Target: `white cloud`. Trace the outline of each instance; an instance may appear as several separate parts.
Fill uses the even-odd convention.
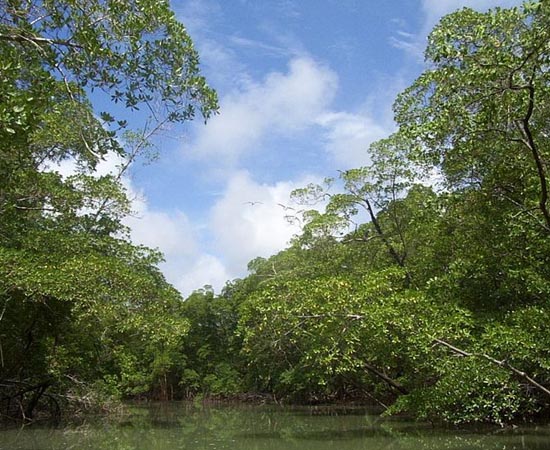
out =
[[[319,124],[326,128],[326,147],[332,158],[339,168],[344,170],[365,165],[370,161],[368,150],[369,145],[373,142],[389,135],[389,130],[367,115],[363,115],[340,112],[341,113],[327,113],[319,118]]]
[[[261,184],[254,181],[247,172],[241,171],[232,175],[222,196],[211,210],[211,217],[208,226],[198,231],[183,213],[169,214],[151,210],[143,199],[138,202],[139,219],[131,218],[125,219],[125,223],[131,228],[131,236],[133,242],[160,249],[165,254],[166,262],[159,265],[167,279],[185,296],[205,285],[211,285],[218,293],[228,280],[245,276],[248,262],[259,256],[268,257],[286,247],[293,235],[299,231],[298,225],[291,225],[285,217],[297,213],[301,207],[296,205],[290,207],[290,192],[311,182],[320,182],[312,177],[294,182],[284,181],[273,184]]]
[[[159,248],[169,260],[173,256],[194,254],[197,250],[196,234],[186,215],[181,212],[177,212],[169,214],[164,212],[150,210],[145,202],[141,200],[141,210],[135,215],[129,216],[124,219],[124,224],[130,227],[132,241],[152,248]]]
[[[223,197],[213,206],[210,227],[211,231],[215,236],[216,247],[224,256],[228,270],[233,276],[242,276],[248,262],[258,256],[267,257],[285,248],[294,234],[299,231],[298,227],[289,223],[285,217],[296,212],[289,208],[290,196],[291,191],[317,180],[307,179],[294,182],[286,181],[276,183],[272,185],[266,184],[260,184],[254,181],[247,172],[241,171],[232,176]]]
[[[246,171],[240,171],[231,176],[222,196],[212,208],[210,220],[206,227],[198,228],[181,212],[168,213],[152,210],[143,196],[139,196],[133,207],[137,210],[137,217],[126,218],[124,223],[130,227],[133,242],[160,249],[167,260],[159,266],[167,279],[185,296],[205,285],[211,285],[218,293],[228,280],[246,275],[246,268],[249,261],[259,256],[268,257],[286,247],[293,236],[300,231],[298,225],[290,223],[285,217],[299,212],[301,206],[291,205],[290,194],[292,190],[320,180],[313,177],[306,177],[297,181],[283,181],[272,184],[256,183]]]
[[[246,70],[246,66],[238,59],[237,54],[234,50],[226,45],[219,44],[216,40],[204,37],[198,43],[198,49],[203,72],[207,74],[208,81],[219,93],[234,86],[246,86],[250,81],[250,77]],[[221,66],[225,70],[220,70]]]
[[[229,164],[236,164],[241,156],[251,151],[261,149],[261,144],[274,135],[285,136],[304,129],[320,126],[325,138],[326,149],[332,160],[340,169],[360,166],[368,162],[367,150],[370,143],[388,135],[392,128],[388,123],[385,110],[391,110],[392,97],[381,107],[379,102],[376,106],[379,116],[375,119],[370,113],[359,113],[339,112],[331,109],[330,104],[336,92],[338,83],[336,74],[332,70],[317,63],[309,58],[302,57],[290,60],[288,73],[272,72],[260,83],[247,82],[246,87],[225,96],[221,101],[221,113],[209,121],[206,127],[201,127],[191,148],[194,155],[210,160],[225,167]]]
[[[306,57],[301,57],[290,60],[287,73],[273,72],[267,75],[262,83],[248,83],[246,87],[230,94],[221,99],[220,114],[209,121],[208,125],[199,129],[197,137],[192,147],[195,155],[200,155],[205,158],[222,158],[224,162],[236,162],[240,156],[256,148],[268,134],[277,133],[284,135],[314,125],[316,118],[327,108],[334,96],[338,85],[336,74],[331,70]]]
[[[201,229],[191,222],[184,212],[178,211],[168,213],[151,209],[144,196],[138,196],[133,205],[136,215],[125,218],[124,222],[130,229],[131,242],[160,250],[166,259],[159,266],[168,281],[186,297],[194,291],[206,285],[211,285],[218,293],[228,280],[236,277],[237,275],[229,273],[220,258],[207,253],[201,242]]]
[[[257,53],[261,53],[269,56],[284,57],[288,55],[289,49],[285,47],[271,44],[256,40],[246,38],[237,35],[233,35],[228,38],[231,44],[241,48],[251,50]]]
[[[125,218],[124,222],[130,229],[130,235],[132,242],[160,250],[166,259],[159,266],[168,282],[178,289],[184,297],[205,284],[211,284],[218,288],[224,285],[225,280],[219,280],[219,276],[210,281],[212,271],[205,270],[209,265],[202,262],[205,256],[201,254],[201,249],[199,243],[199,234],[186,215],[181,212],[167,213],[150,209],[146,201],[142,199],[137,202],[139,210],[138,215]],[[225,278],[225,271],[219,271]],[[202,276],[198,276],[198,272],[204,272]]]
[[[118,174],[120,172],[120,168],[125,162],[124,158],[118,154],[110,152],[99,161],[93,173],[94,176],[101,177],[109,174],[114,175]],[[53,170],[65,177],[77,174],[79,171],[78,166],[75,159],[72,158],[68,158],[55,163],[49,163],[44,166],[44,170]]]
[[[186,297],[195,290],[199,289],[206,285],[212,286],[216,292],[219,292],[226,282],[234,277],[229,274],[220,259],[214,256],[208,254],[204,254],[197,257],[191,265],[186,268],[185,272],[181,273],[178,279],[174,282],[174,286]]]
[[[214,27],[220,23],[223,19],[223,15],[222,10],[218,2],[214,0],[188,0],[184,2],[174,2],[173,6],[172,6],[179,20],[181,20],[190,31],[192,36],[198,33],[203,29],[213,27]]]

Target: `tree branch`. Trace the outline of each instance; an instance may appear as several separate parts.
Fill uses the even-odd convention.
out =
[[[524,372],[512,366],[504,360],[499,360],[486,354],[471,353],[461,349],[441,339],[434,339],[434,342],[450,349],[455,354],[466,357],[481,357],[498,366],[507,369],[519,378],[525,381],[530,385],[536,388],[550,397],[550,390],[536,381]]]
[[[364,197],[363,202],[364,206],[365,205],[377,234],[379,235],[391,256],[394,260],[401,268],[405,269],[406,282],[408,286],[412,284],[412,278],[409,272],[406,267],[404,259],[405,257],[404,255],[400,255],[388,239],[386,235],[382,229],[377,217],[373,209],[370,200]]]
[[[73,43],[69,40],[51,39],[33,35],[13,34],[0,34],[0,40],[3,40],[21,43],[32,43],[36,45],[57,45],[74,48],[82,49],[83,47],[80,45]]]
[[[405,395],[409,394],[408,390],[401,385],[397,382],[386,375],[379,371],[368,363],[364,363],[364,367],[370,372],[382,380],[402,394]]]
[[[530,126],[530,121],[534,110],[535,102],[535,89],[531,82],[528,86],[521,86],[528,91],[528,103],[527,110],[524,117],[516,122],[519,129],[523,137],[522,141],[525,146],[531,151],[536,167],[539,180],[540,188],[539,208],[542,213],[547,226],[550,230],[550,212],[547,205],[549,196],[548,189],[548,184],[545,171],[544,163],[535,142]]]

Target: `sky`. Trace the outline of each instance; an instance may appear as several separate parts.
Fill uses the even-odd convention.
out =
[[[248,262],[258,256],[267,257],[285,248],[299,229],[284,218],[293,206],[290,196],[292,190],[338,175],[338,171],[361,166],[369,162],[368,148],[370,143],[387,136],[395,129],[391,107],[396,95],[415,80],[424,68],[423,55],[427,34],[443,15],[465,6],[481,10],[496,6],[509,7],[520,3],[514,0],[173,0],[171,4],[178,18],[186,27],[199,53],[202,73],[219,95],[220,112],[205,125],[200,119],[160,134],[154,139],[160,155],[153,163],[134,165],[124,181],[134,200],[134,214],[125,220],[134,242],[160,249],[166,257],[161,269],[169,281],[186,296],[208,284],[218,293],[228,280],[246,276]],[[105,161],[102,171],[113,170],[113,161]]]

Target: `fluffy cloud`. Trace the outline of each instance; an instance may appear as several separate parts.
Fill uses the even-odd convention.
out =
[[[329,107],[338,87],[337,77],[334,72],[309,58],[303,57],[290,60],[288,73],[273,72],[267,75],[262,83],[247,83],[245,88],[227,95],[221,101],[221,113],[209,121],[206,127],[201,127],[191,147],[194,155],[211,160],[220,165],[236,164],[241,156],[251,151],[261,149],[261,142],[268,142],[272,136],[287,136],[304,129],[312,129],[324,136],[324,145],[332,163],[340,169],[360,166],[368,162],[367,150],[370,143],[388,135],[392,127],[387,125],[385,118],[373,118],[369,113],[356,113],[336,111]],[[386,102],[389,110],[393,97]]]
[[[207,285],[212,285],[218,292],[231,277],[220,259],[207,253],[201,244],[201,229],[192,223],[186,214],[180,211],[166,212],[152,209],[143,195],[139,195],[133,202],[133,207],[135,214],[124,219],[124,223],[130,228],[130,234],[132,242],[160,250],[166,259],[159,266],[168,281],[186,297],[195,290]]]
[[[296,225],[291,225],[284,216],[295,214],[297,205],[294,210],[289,208],[289,199],[291,191],[306,184],[318,180],[306,179],[295,182],[284,181],[273,184],[260,184],[254,181],[247,172],[242,171],[234,175],[230,180],[223,196],[213,207],[210,225],[210,229],[214,236],[216,247],[224,256],[229,271],[236,276],[241,275],[248,262],[254,258],[260,256],[267,257],[286,247],[291,237],[299,231]]]
[[[194,259],[193,263],[185,267],[185,271],[181,272],[174,282],[175,287],[186,296],[196,290],[201,288],[206,285],[212,286],[218,293],[228,280],[235,278],[235,276],[230,274],[219,258],[209,254],[203,254]]]
[[[363,115],[340,112],[341,113],[327,113],[319,118],[319,124],[325,128],[326,132],[326,148],[336,165],[343,170],[363,166],[369,162],[368,148],[369,144],[386,136],[389,134],[388,129],[377,122],[367,115]]]
[[[268,134],[276,133],[285,134],[313,125],[319,115],[323,114],[333,98],[337,88],[337,77],[333,71],[306,57],[300,57],[289,61],[288,73],[272,72],[260,83],[248,83],[244,89],[227,95],[221,99],[221,111],[219,115],[210,120],[207,126],[200,129],[193,145],[193,152],[206,158],[219,157],[226,162],[235,162],[243,154],[258,146]]]
[[[125,162],[124,158],[115,153],[109,153],[100,160],[93,174],[99,177],[110,174],[117,174],[120,172],[120,168]],[[52,170],[57,172],[66,177],[76,174],[79,171],[75,160],[70,158],[54,163],[50,163],[43,167],[44,170]],[[124,179],[125,180],[129,182],[129,180]]]
[[[124,223],[130,228],[130,234],[132,242],[160,250],[166,259],[159,266],[168,281],[176,287],[185,296],[208,282],[208,275],[204,280],[195,276],[198,267],[205,267],[200,261],[203,257],[199,243],[199,234],[186,215],[178,211],[169,213],[150,209],[146,201],[142,198],[137,204],[140,211],[134,215],[124,219]],[[218,282],[217,278],[213,283],[217,287],[223,286],[223,282]],[[137,202],[133,202],[134,208]]]
[[[245,276],[248,262],[259,256],[268,257],[286,247],[291,239],[299,230],[298,225],[289,223],[286,217],[297,214],[301,208],[297,205],[290,205],[290,193],[295,189],[320,180],[313,177],[307,177],[297,181],[283,181],[272,184],[259,183],[253,180],[247,171],[239,171],[230,176],[223,194],[212,208],[209,223],[202,229],[202,233],[193,233],[191,225],[184,217],[178,226],[176,222],[177,217],[158,215],[149,211],[143,215],[141,229],[144,233],[139,240],[148,245],[154,245],[165,252],[167,262],[160,266],[168,280],[186,296],[194,290],[210,284],[218,293],[228,280]],[[188,234],[193,237],[187,242],[183,237]],[[134,230],[131,236],[137,240],[138,236]],[[158,235],[160,229],[162,236]]]
[[[143,200],[139,202],[145,206],[137,213],[124,219],[124,223],[131,229],[131,235],[132,241],[152,248],[157,248],[161,250],[167,258],[182,255],[193,255],[197,250],[196,234],[191,224],[186,215],[181,212],[170,213],[150,210]]]

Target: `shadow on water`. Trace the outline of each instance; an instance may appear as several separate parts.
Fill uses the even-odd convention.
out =
[[[300,407],[286,408],[273,406],[225,405],[208,406],[189,403],[167,403],[163,404],[131,404],[123,415],[107,418],[89,418],[84,424],[67,426],[60,428],[34,427],[0,431],[0,450],[56,450],[60,449],[129,450],[206,449],[299,450],[360,450],[440,450],[502,450],[550,450],[550,427],[538,427],[511,429],[453,430],[396,419],[384,419],[365,408],[353,407]]]
[[[285,433],[281,432],[269,432],[249,433],[238,435],[240,437],[246,439],[279,439],[289,437],[296,439],[318,441],[335,440],[366,439],[374,437],[391,436],[389,433],[382,433],[377,429],[372,429],[356,428],[358,429],[306,431],[295,433],[291,433],[285,436]]]

